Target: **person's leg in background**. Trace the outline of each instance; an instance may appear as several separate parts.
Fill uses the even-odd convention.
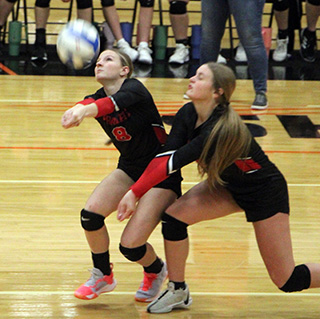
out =
[[[153,62],[151,55],[153,53],[149,47],[149,39],[153,16],[153,12],[154,0],[140,0],[140,6],[141,4],[139,15],[139,19],[138,32],[139,39],[137,44],[138,46],[138,52],[139,54],[138,61],[142,63],[151,65]]]
[[[237,30],[240,40],[243,45],[248,59],[248,65],[250,74],[253,80],[253,84],[255,92],[255,99],[251,106],[252,109],[262,110],[268,108],[268,102],[266,94],[267,90],[268,63],[268,59],[262,35],[262,17],[265,0],[248,0],[245,2],[238,0],[229,0],[231,13],[233,14],[235,21]]]
[[[106,20],[114,36],[117,41],[117,46],[120,50],[128,55],[133,62],[137,59],[138,55],[138,52],[132,48],[131,48],[129,43],[124,39],[122,32],[118,13],[117,12],[114,2],[114,0],[101,0],[101,4],[103,9],[103,13]]]
[[[211,61],[217,61],[219,55],[220,49],[221,40],[223,36],[225,29],[226,22],[229,16],[229,8],[227,0],[201,0],[202,14],[202,19],[201,23],[202,29],[202,39],[200,47],[200,64],[202,64]]]
[[[46,44],[46,27],[50,12],[50,0],[36,0],[35,5],[35,13],[36,33],[36,37],[34,45],[34,49],[32,53],[31,60],[32,63],[46,63],[48,59],[47,55]]]
[[[320,0],[306,0],[306,5],[307,27],[302,30],[300,39],[301,41],[300,53],[304,61],[309,62],[314,62],[316,58],[315,59],[315,54],[317,47],[316,27],[318,19],[320,15]]]
[[[16,1],[17,0],[9,0],[11,1],[5,0],[0,0],[0,56],[3,54],[1,48],[2,50],[2,36],[3,38],[2,31],[4,26],[10,13],[12,10]]]
[[[93,5],[92,0],[77,0],[77,18],[80,19],[87,21],[91,23],[92,21],[93,11],[92,13],[93,7]]]
[[[188,46],[189,42],[188,37],[188,33],[189,19],[187,11],[187,5],[190,0],[169,0],[170,6],[169,12],[170,14],[170,20],[175,40],[176,46],[174,53],[169,57],[169,63],[182,64],[189,61],[189,50]]]
[[[289,39],[288,28],[289,6],[289,0],[284,0],[280,1],[278,0],[274,0],[274,13],[278,28],[277,41],[277,45],[273,53],[273,60],[277,62],[281,62],[287,59],[288,52],[288,47]]]

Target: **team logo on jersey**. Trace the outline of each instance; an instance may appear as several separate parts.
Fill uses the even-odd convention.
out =
[[[262,168],[261,167],[261,166],[250,157],[241,159],[235,161],[236,166],[242,171],[247,174],[253,173]]]

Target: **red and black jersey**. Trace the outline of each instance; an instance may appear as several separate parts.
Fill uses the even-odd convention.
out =
[[[112,113],[96,118],[99,123],[121,154],[121,159],[128,163],[133,162],[138,166],[142,166],[149,162],[160,150],[161,145],[165,142],[166,135],[161,118],[151,95],[144,85],[136,79],[126,79],[123,83],[119,91],[109,97],[114,105],[114,110]],[[96,101],[108,97],[102,87],[95,93],[86,97],[85,99],[92,99]]]
[[[165,179],[171,174],[186,165],[194,161],[199,159],[208,136],[210,132],[219,118],[224,113],[224,108],[219,105],[214,109],[210,117],[201,125],[195,128],[196,122],[198,117],[194,106],[191,102],[184,105],[177,113],[174,119],[172,128],[162,153],[157,155],[151,162],[144,173],[136,183],[131,188],[136,195],[140,197],[149,189],[154,185]],[[281,173],[265,154],[252,136],[251,147],[247,158],[238,160],[230,166],[226,168],[221,177],[226,182],[226,186],[230,191],[234,195],[248,194],[256,190],[268,179],[272,178],[279,179],[283,178]],[[213,157],[215,150],[211,149],[209,153]]]

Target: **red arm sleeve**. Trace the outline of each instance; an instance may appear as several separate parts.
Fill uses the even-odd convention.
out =
[[[87,105],[96,101],[92,98],[86,98],[88,99],[84,99],[84,100],[77,103],[78,104]]]
[[[95,101],[94,101],[97,106],[98,110],[98,114],[97,114],[96,118],[101,117],[108,114],[112,113],[115,109],[114,103],[113,102],[111,98],[107,97],[99,99]]]
[[[144,172],[135,184],[130,188],[133,192],[138,198],[142,197],[146,192],[154,186],[166,179],[168,176],[168,162],[171,156],[163,156],[155,158],[151,161],[147,167]]]

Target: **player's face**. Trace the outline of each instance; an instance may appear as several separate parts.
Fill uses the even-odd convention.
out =
[[[195,76],[191,77],[189,81],[188,89],[186,93],[189,97],[190,99],[194,101],[199,100],[205,100],[212,99],[213,97],[213,75],[211,71],[207,65],[203,65],[198,68],[198,69]]]
[[[120,78],[122,73],[123,69],[119,55],[115,52],[114,51],[106,50],[101,53],[96,63],[95,72],[95,76],[98,82],[106,80],[116,80]]]

